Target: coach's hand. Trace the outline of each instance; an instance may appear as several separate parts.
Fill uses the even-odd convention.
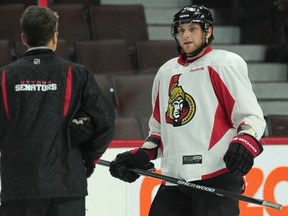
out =
[[[86,175],[88,179],[94,172],[96,164],[98,160],[92,160],[94,161],[88,160],[87,159],[84,163],[84,164],[86,171]]]
[[[88,141],[95,132],[95,128],[93,124],[91,123],[90,118],[87,114],[83,112],[79,112],[76,117],[72,120],[72,122],[70,126],[70,134],[71,140],[73,144],[80,144],[85,142]]]
[[[244,135],[239,135],[234,137],[230,143],[229,147],[227,151],[224,156],[224,161],[226,165],[226,166],[233,176],[243,176],[247,174],[251,169],[254,163],[254,158],[260,154],[263,150],[262,144],[255,138],[253,136],[246,134],[242,134]]]
[[[110,168],[109,170],[111,175],[114,177],[129,183],[133,182],[137,179],[139,178],[139,174],[136,173],[126,168],[137,168],[146,170],[154,167],[154,164],[150,162],[149,157],[140,147],[140,149],[132,151],[128,151],[117,155],[115,159],[110,163]]]

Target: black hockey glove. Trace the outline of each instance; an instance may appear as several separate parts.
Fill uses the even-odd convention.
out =
[[[146,170],[154,168],[154,164],[150,162],[149,157],[145,151],[141,148],[136,151],[128,151],[117,155],[115,159],[110,163],[110,170],[109,168],[110,173],[113,177],[118,178],[123,181],[128,182],[130,183],[135,181],[139,178],[139,174],[136,173],[126,168],[137,168]]]
[[[250,170],[252,167],[254,163],[254,158],[260,154],[263,150],[262,144],[255,138],[253,136],[246,134],[242,134],[244,135],[239,135],[234,137],[230,143],[229,149],[227,151],[224,156],[224,161],[226,165],[226,166],[233,176],[237,177],[246,175]]]
[[[85,170],[87,178],[88,178],[93,174],[97,163],[100,157],[93,159],[90,157],[88,156],[90,155],[84,152],[82,156],[84,162]]]
[[[84,141],[88,141],[95,132],[95,128],[93,124],[90,122],[90,118],[87,114],[83,112],[79,112],[76,117],[76,118],[73,119],[70,128],[70,134],[71,140],[73,144],[80,144],[86,142]]]
[[[90,161],[88,160],[84,162],[84,165],[86,169],[86,175],[88,179],[93,173],[95,169],[95,166],[97,162],[97,160],[93,161]]]

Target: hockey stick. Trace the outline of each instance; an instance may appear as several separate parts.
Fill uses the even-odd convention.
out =
[[[205,192],[209,192],[222,197],[225,197],[239,201],[239,200],[250,203],[254,204],[259,205],[277,210],[281,210],[282,206],[282,205],[275,203],[254,198],[238,194],[220,189],[204,186],[192,183],[193,182],[187,182],[184,180],[179,179],[155,173],[148,171],[135,168],[136,169],[129,169],[141,175],[165,181],[175,184],[192,188],[204,191]],[[100,165],[106,166],[109,167],[111,162],[100,159],[98,162],[99,166]]]

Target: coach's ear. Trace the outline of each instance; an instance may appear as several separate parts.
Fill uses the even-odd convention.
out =
[[[23,44],[28,47],[27,41],[23,33],[21,33],[21,39]]]
[[[54,32],[52,39],[49,44],[51,49],[55,52],[57,48],[58,38],[58,32]]]

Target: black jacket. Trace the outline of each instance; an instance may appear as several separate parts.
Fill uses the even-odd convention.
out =
[[[81,148],[71,143],[69,126],[79,110],[83,111],[89,115],[96,128],[93,138],[85,144],[84,148],[92,159],[101,156],[106,150],[113,136],[114,128],[114,109],[100,91],[92,74],[83,66],[57,57],[51,49],[36,49],[28,52],[22,57],[9,65],[0,69],[0,136],[1,158],[1,182],[2,186],[1,197],[2,202],[9,199],[30,199],[60,197],[74,197],[87,195],[87,181],[82,156]]]

